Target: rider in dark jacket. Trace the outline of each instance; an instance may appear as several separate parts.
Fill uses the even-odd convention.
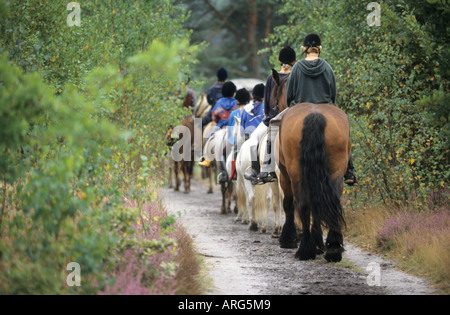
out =
[[[309,103],[320,104],[324,103],[335,104],[336,96],[336,86],[335,77],[332,68],[324,59],[320,58],[320,53],[322,48],[320,37],[316,34],[308,34],[304,40],[303,48],[306,57],[295,64],[287,83],[286,96],[288,106],[293,106],[300,103]],[[357,184],[356,174],[354,172],[352,157],[350,156],[348,167],[344,178],[346,184],[352,186]]]

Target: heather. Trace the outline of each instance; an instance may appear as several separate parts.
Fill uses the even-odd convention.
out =
[[[129,234],[125,235],[122,243],[123,253],[113,271],[114,284],[108,286],[97,294],[146,295],[201,294],[201,284],[199,280],[200,264],[196,255],[193,251],[191,239],[177,222],[174,215],[168,215],[160,203],[148,202],[142,206],[141,215],[136,217],[136,222]],[[135,201],[127,200],[125,206],[136,210],[139,204]]]
[[[448,207],[441,207],[434,209],[413,209],[409,208],[395,209],[389,209],[382,206],[378,206],[359,211],[348,209],[347,217],[349,221],[348,230],[349,237],[366,249],[384,254],[398,263],[401,268],[414,274],[429,278],[434,286],[443,293],[449,294],[450,274],[450,212]]]

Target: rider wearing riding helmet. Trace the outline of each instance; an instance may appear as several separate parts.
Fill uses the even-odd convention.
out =
[[[249,137],[262,121],[265,115],[264,112],[264,104],[263,104],[265,88],[264,84],[261,83],[254,86],[253,91],[252,89],[253,103],[251,106],[246,106],[241,115],[241,126],[246,138]]]
[[[302,48],[306,57],[295,64],[288,80],[286,91],[286,97],[288,106],[293,106],[300,103],[307,103],[322,104],[324,103],[335,104],[336,96],[336,86],[335,77],[332,69],[328,62],[319,57],[322,49],[320,37],[316,34],[310,34],[305,37]],[[352,158],[350,155],[347,171],[344,177],[346,184],[352,186],[357,184],[356,176],[354,172]]]
[[[272,90],[275,84],[272,74],[270,74],[267,79],[264,96],[264,112],[265,116],[262,123],[258,127],[252,134],[250,138],[254,143],[250,146],[251,150],[252,164],[252,175],[246,175],[245,178],[251,181],[253,185],[276,181],[277,179],[275,172],[275,162],[272,145],[278,132],[278,125],[272,125],[271,122],[279,113],[277,106],[270,103]],[[280,78],[288,77],[296,61],[296,52],[290,47],[284,47],[279,54],[279,62],[281,67],[281,71],[278,74]],[[267,147],[261,171],[259,173],[260,165],[258,159],[258,146],[261,139],[269,129],[269,135],[267,141]]]
[[[211,105],[211,109],[204,118],[203,117],[202,124],[203,128],[212,121],[212,109],[216,104],[216,103],[219,99],[223,97],[222,90],[225,83],[228,77],[228,73],[226,69],[222,67],[222,68],[218,69],[217,74],[217,82],[207,90],[207,102]]]

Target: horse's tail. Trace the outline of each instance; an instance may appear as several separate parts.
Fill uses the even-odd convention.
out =
[[[300,145],[301,152],[300,156],[301,182],[302,189],[305,194],[299,198],[306,198],[310,206],[314,220],[330,229],[340,231],[345,222],[343,215],[343,211],[338,192],[336,187],[333,183],[330,172],[327,155],[325,147],[325,135],[324,133],[327,122],[325,117],[319,113],[311,113],[304,119],[304,123]]]

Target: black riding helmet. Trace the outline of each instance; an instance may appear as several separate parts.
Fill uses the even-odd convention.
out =
[[[303,45],[306,48],[303,53],[306,53],[309,48],[314,47],[320,47],[321,45],[321,40],[320,36],[314,33],[310,33],[312,34],[307,35],[304,40]]]
[[[284,64],[292,65],[297,59],[296,56],[296,52],[289,46],[282,49],[279,54],[279,61],[283,63]]]
[[[265,88],[264,84],[260,83],[262,84],[257,84],[253,89],[252,93],[255,100],[263,100],[264,98],[264,94]]]
[[[236,92],[236,94],[235,99],[238,101],[240,105],[245,105],[249,103],[251,98],[250,95],[250,93],[244,88],[241,89]]]
[[[230,81],[229,81],[225,83],[222,88],[222,93],[223,97],[233,97],[236,90],[237,89],[234,83]]]

